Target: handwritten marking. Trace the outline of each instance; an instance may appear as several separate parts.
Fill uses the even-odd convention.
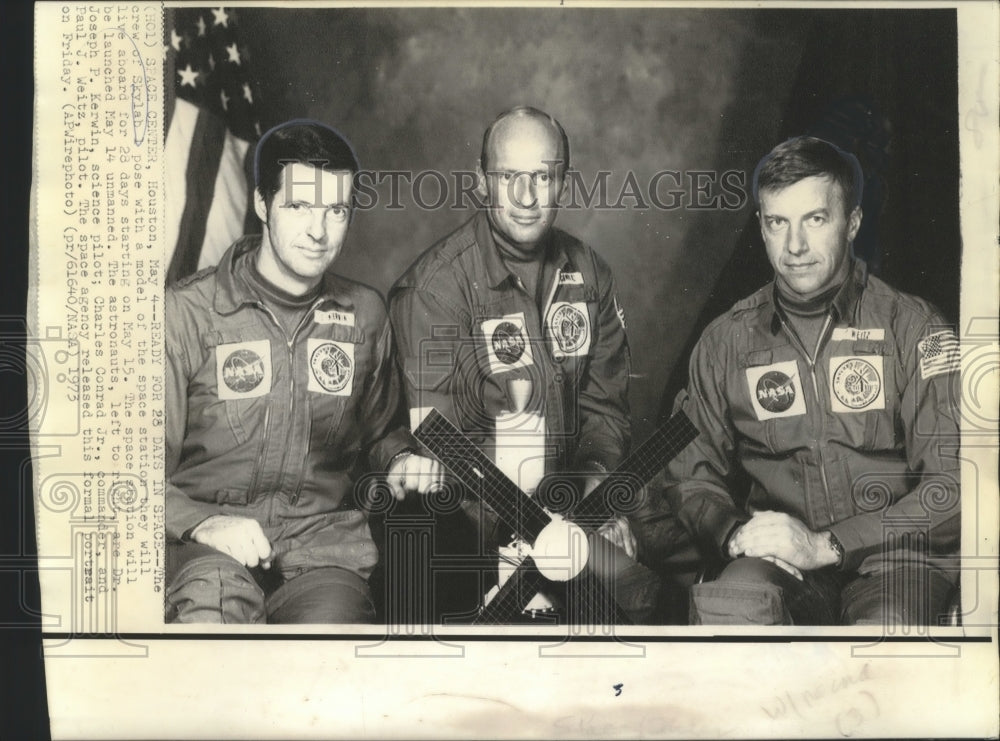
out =
[[[838,732],[844,737],[850,737],[868,720],[879,717],[880,709],[877,701],[873,695],[866,690],[859,690],[854,697],[855,703],[852,703],[851,707],[836,716],[835,723]]]
[[[615,695],[616,697],[621,695],[622,693],[623,684],[621,683],[613,685],[613,689],[615,690]]]
[[[761,708],[772,720],[782,718],[791,713],[802,718],[824,699],[868,680],[871,676],[871,665],[867,661],[856,675],[846,674],[829,682],[818,683],[807,689],[795,692],[787,691],[774,697],[770,707]]]

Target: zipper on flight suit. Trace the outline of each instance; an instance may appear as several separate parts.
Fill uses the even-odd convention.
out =
[[[779,314],[782,329],[799,351],[806,359],[808,365],[820,422],[820,427],[816,442],[820,476],[829,516],[833,517],[833,508],[822,447],[825,412],[819,392],[815,368],[820,349],[829,330],[832,317],[827,313],[812,355],[809,354],[795,332],[788,327],[783,317]]]
[[[294,422],[295,399],[294,358],[294,343],[299,331],[319,305],[323,302],[322,298],[316,301],[305,313],[303,318],[294,330],[290,338],[285,335],[285,331],[274,313],[262,302],[258,302],[257,306],[267,315],[281,334],[286,336],[287,355],[289,368],[289,404],[288,411],[290,423]],[[255,472],[255,478],[259,478],[259,472],[263,465],[263,452],[266,448],[266,443],[269,431],[268,426],[270,405],[265,413],[265,425],[264,434],[265,444],[261,446],[261,454],[258,458],[257,472]],[[279,483],[284,477],[285,460],[287,452],[287,446],[282,448],[282,455],[278,470],[278,479]],[[298,498],[298,491],[301,486],[301,471],[296,483],[296,490],[289,498],[290,504],[295,504]]]
[[[271,406],[270,400],[267,400],[263,424],[263,433],[258,447],[257,462],[254,468],[247,494],[248,504],[254,498],[258,487],[263,465],[263,456],[266,449],[267,439],[267,432],[269,425]]]
[[[290,504],[295,504],[299,498],[305,466],[304,461],[308,453],[310,442],[310,426],[311,420],[308,413],[305,417],[305,439],[306,451],[303,457],[303,463],[299,465],[294,488],[289,498]],[[293,331],[291,338],[288,343],[290,364],[294,362],[294,344],[302,328],[310,322],[315,312],[326,299],[321,297],[309,308]],[[295,401],[294,373],[292,373],[291,390],[292,394],[289,414],[293,413]],[[284,467],[285,452],[283,452],[282,462],[281,466],[283,471]]]
[[[537,328],[538,336],[541,340],[542,347],[538,349],[539,354],[546,353],[546,358],[538,358],[537,362],[541,368],[543,362],[547,368],[551,363],[547,354],[549,345],[546,335],[546,328],[545,319],[558,289],[562,268],[558,267],[555,272],[544,303],[541,308],[541,315],[537,314],[539,310],[535,297],[529,295],[521,277],[513,275],[515,285],[520,290],[530,299],[528,303],[529,312],[533,319],[531,325]],[[560,421],[562,416],[562,388],[555,396],[555,400],[550,400],[550,390],[546,380],[546,388],[542,401],[546,435],[545,451],[547,456],[553,451],[559,459],[560,447],[556,444],[550,444],[549,439],[552,428],[550,421],[549,406],[556,403]],[[556,362],[555,374],[562,376],[563,372]],[[540,271],[540,278],[544,271],[544,262]],[[526,324],[529,322],[526,314]],[[547,373],[542,374],[547,377]],[[561,422],[559,426],[561,432]]]

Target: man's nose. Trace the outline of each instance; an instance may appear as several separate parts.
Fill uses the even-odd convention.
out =
[[[320,208],[312,208],[308,229],[308,235],[316,241],[322,241],[326,236],[326,209]]]
[[[806,232],[801,226],[797,226],[793,224],[789,226],[786,245],[786,251],[793,255],[799,255],[809,250]]]
[[[524,208],[534,207],[537,202],[537,197],[536,188],[533,177],[527,173],[522,173],[516,179],[514,185],[514,199],[517,205]]]

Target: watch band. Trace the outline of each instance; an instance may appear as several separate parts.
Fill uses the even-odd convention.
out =
[[[830,544],[837,556],[836,566],[841,566],[844,561],[844,548],[842,544],[832,531],[827,531]]]

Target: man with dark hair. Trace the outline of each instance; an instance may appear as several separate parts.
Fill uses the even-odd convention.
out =
[[[753,183],[762,235],[776,279],[713,322],[704,332],[691,357],[688,389],[678,395],[674,410],[685,410],[702,434],[668,466],[667,500],[708,558],[722,566],[717,579],[692,587],[691,615],[694,622],[788,624],[891,623],[928,624],[944,611],[957,583],[956,561],[960,532],[957,393],[954,388],[960,363],[958,339],[929,303],[899,292],[867,273],[865,265],[852,259],[851,245],[861,223],[861,173],[856,159],[823,140],[801,136],[778,145],[756,168]],[[749,493],[738,492],[734,482],[749,478]]]
[[[400,422],[401,397],[392,336],[382,299],[374,290],[327,271],[344,245],[352,210],[353,180],[360,166],[349,144],[336,130],[315,121],[293,120],[268,131],[259,141],[255,159],[255,209],[262,222],[262,234],[240,238],[218,264],[169,287],[166,294],[166,620],[180,622],[269,623],[362,623],[375,619],[367,579],[377,562],[377,549],[354,494],[355,484],[365,471],[387,471],[387,483],[398,499],[408,490],[426,492],[440,482],[440,464],[412,453],[417,446]]]
[[[470,220],[426,251],[403,275],[390,292],[390,312],[405,370],[404,383],[414,424],[432,407],[454,421],[524,489],[533,491],[542,474],[569,473],[579,475],[582,491],[589,491],[622,460],[631,438],[628,405],[629,356],[624,319],[609,266],[592,248],[553,226],[566,185],[570,144],[563,128],[552,116],[533,107],[519,107],[502,113],[486,130],[479,164],[477,192],[486,204]],[[494,553],[511,539],[493,512],[469,500],[463,506],[487,551]],[[634,545],[626,521],[621,517],[603,531],[610,539],[630,551]]]

